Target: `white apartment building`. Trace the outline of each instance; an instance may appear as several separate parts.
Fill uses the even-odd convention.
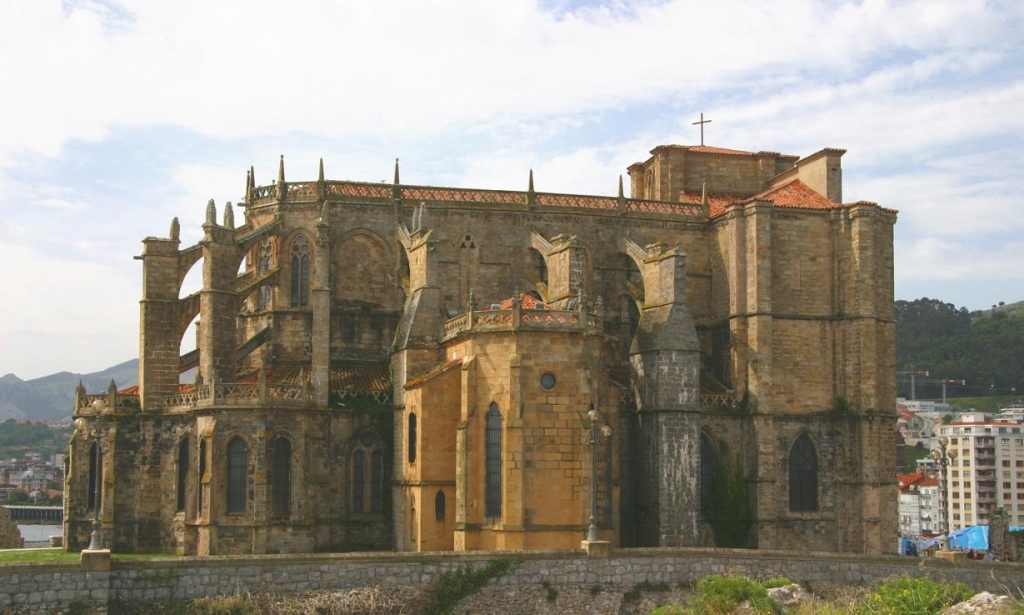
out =
[[[933,475],[921,472],[902,474],[897,476],[899,483],[899,528],[901,536],[915,541],[937,535],[941,532],[938,492],[938,479]]]
[[[974,525],[987,525],[989,513],[997,508],[1005,508],[1010,525],[1024,525],[1024,425],[992,421],[988,421],[983,413],[962,414],[958,422],[937,426],[937,436],[948,438],[947,451],[956,451],[956,457],[949,460],[946,477],[940,477],[940,486],[945,483],[945,500],[950,532]]]

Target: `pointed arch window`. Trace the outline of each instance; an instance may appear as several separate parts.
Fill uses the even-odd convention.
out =
[[[246,509],[247,455],[247,447],[245,441],[239,437],[235,437],[229,443],[227,449],[227,471],[226,508],[228,513],[244,513]]]
[[[89,457],[89,469],[88,492],[87,498],[89,510],[94,510],[101,505],[102,495],[102,457],[98,443],[93,443],[90,448]]]
[[[370,432],[363,433],[352,456],[352,512],[356,514],[371,513],[380,513],[383,509],[384,460],[383,451],[380,447],[378,438]]]
[[[179,444],[178,449],[177,476],[177,492],[176,511],[185,511],[187,479],[189,470],[189,442],[187,438],[183,438]]]
[[[273,267],[273,244],[268,240],[264,240],[260,245],[257,251],[257,263],[256,272],[257,278],[261,278],[267,274]],[[257,310],[262,311],[272,308],[272,288],[267,284],[260,284],[257,296]]]
[[[206,485],[205,482],[206,478],[205,475],[207,464],[206,460],[207,454],[207,447],[206,438],[201,438],[199,445],[197,502],[197,515],[202,517],[204,510],[204,494]]]
[[[290,308],[303,308],[308,306],[309,302],[310,272],[311,245],[304,235],[299,235],[292,244],[290,256],[291,283]]]
[[[410,413],[408,419],[408,461],[411,465],[416,462],[417,452],[417,440],[418,432],[417,417],[415,413]]]
[[[485,516],[490,517],[501,517],[502,511],[502,416],[496,403],[491,401],[486,419],[485,454]]]
[[[446,515],[446,497],[443,491],[439,490],[435,496],[435,520],[439,522],[444,522]]]
[[[285,436],[278,436],[273,442],[271,471],[272,489],[272,512],[276,518],[287,518],[290,508],[291,476],[292,449],[290,441]]]
[[[809,436],[805,433],[797,438],[790,452],[789,459],[789,507],[791,512],[812,512],[818,510],[818,461],[814,445]]]

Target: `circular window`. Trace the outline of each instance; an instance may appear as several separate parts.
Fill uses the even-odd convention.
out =
[[[367,431],[360,435],[360,441],[362,445],[368,447],[372,447],[375,442],[375,438],[372,432]]]
[[[542,375],[541,380],[541,385],[545,390],[549,390],[554,388],[557,382],[556,378],[554,374],[550,372],[547,372]]]

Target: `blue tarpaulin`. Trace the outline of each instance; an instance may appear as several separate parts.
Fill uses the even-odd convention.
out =
[[[987,551],[989,544],[989,527],[984,525],[976,525],[954,531],[949,534],[949,543],[951,548],[963,550]]]

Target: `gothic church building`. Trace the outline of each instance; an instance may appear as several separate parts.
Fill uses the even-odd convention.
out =
[[[105,545],[117,552],[220,554],[372,550],[484,550],[578,548],[591,523],[612,546],[735,546],[875,554],[892,553],[896,547],[893,244],[894,211],[870,202],[843,203],[840,149],[825,149],[806,157],[699,146],[664,145],[629,168],[631,194],[608,197],[537,192],[531,172],[527,191],[446,188],[401,184],[397,161],[392,184],[325,180],[287,182],[282,159],[276,182],[258,187],[250,169],[244,203],[207,206],[203,240],[183,247],[175,219],[168,237],[143,240],[139,385],[128,389],[77,393],[67,479],[65,546],[83,549],[97,517]],[[202,268],[202,290],[182,297],[181,284],[192,267]],[[196,320],[197,350],[181,353],[182,337]],[[181,373],[196,368],[194,384],[179,384]]]

